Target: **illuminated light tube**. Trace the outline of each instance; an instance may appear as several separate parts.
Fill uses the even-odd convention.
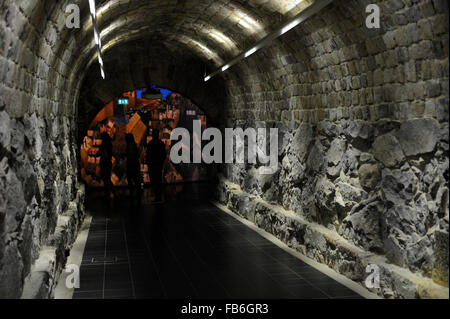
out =
[[[256,52],[257,52],[258,49],[255,47],[251,49],[245,53],[245,58],[249,57],[250,56]]]
[[[90,12],[93,18],[96,18],[96,9],[95,0],[89,0]]]
[[[297,20],[295,20],[290,23],[284,27],[282,28],[281,33],[282,34],[284,34],[294,28],[301,23],[301,20],[299,19]]]
[[[208,77],[205,77],[204,81],[206,82],[210,80],[211,78],[211,76],[206,76]]]
[[[96,45],[100,46],[98,47],[100,48],[102,47],[101,40],[100,32],[99,31],[97,26],[96,21],[93,20],[93,25],[95,41]]]
[[[100,40],[98,32],[94,30],[94,37],[96,45],[98,45],[100,48]]]
[[[258,42],[249,49],[240,54],[225,64],[220,68],[207,76],[204,81],[206,81],[210,79],[216,75],[228,69],[235,64],[239,63],[242,60],[249,57],[257,51],[265,47],[271,43],[277,38],[281,36],[287,32],[291,30],[333,2],[333,0],[316,0],[316,1],[292,19],[287,22]],[[248,21],[243,22],[248,24]]]
[[[94,33],[94,40],[97,47],[98,55],[98,61],[100,65],[101,76],[104,80],[105,78],[104,65],[101,53],[101,49],[102,45],[101,40],[100,33],[97,27],[96,14],[96,9],[95,0],[89,0],[89,4],[92,21]]]

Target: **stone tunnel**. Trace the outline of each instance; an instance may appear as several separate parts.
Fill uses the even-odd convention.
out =
[[[124,0],[96,0],[96,28],[87,0],[40,1],[36,0],[1,0],[0,9],[0,298],[53,298],[73,246],[89,211],[86,201],[89,191],[80,175],[79,145],[92,120],[105,104],[127,91],[155,85],[173,90],[190,99],[204,111],[213,126],[219,128],[278,128],[278,167],[272,174],[261,174],[261,164],[222,163],[214,179],[214,201],[228,211],[274,237],[293,250],[383,298],[448,298],[449,206],[449,63],[448,2],[444,0],[247,0],[182,0],[160,1]],[[294,18],[323,3],[321,7],[290,30],[266,43],[265,39]],[[381,273],[379,287],[366,287],[367,268],[374,264]],[[367,7],[372,3],[379,8],[379,27],[369,27]],[[98,61],[98,48],[94,36],[95,28],[100,31],[105,79],[101,76]],[[222,67],[257,43],[264,43],[257,51],[227,68]],[[79,27],[68,27],[67,22],[77,12],[80,18]],[[73,4],[78,10],[67,10]],[[205,82],[207,74],[215,74]]]

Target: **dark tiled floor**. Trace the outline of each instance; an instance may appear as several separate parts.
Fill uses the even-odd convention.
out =
[[[126,196],[116,202],[113,208],[106,208],[103,198],[93,191],[89,193],[87,206],[93,217],[81,269],[80,289],[74,292],[74,299],[105,298],[138,298],[199,298],[203,299],[230,298],[310,299],[325,298],[359,298],[357,294],[287,253],[255,232],[209,203],[208,184],[191,184],[169,187],[166,191],[166,203],[162,205],[151,205],[150,191],[146,191],[142,206],[138,208],[132,206]]]

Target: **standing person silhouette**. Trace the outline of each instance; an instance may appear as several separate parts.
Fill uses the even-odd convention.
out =
[[[113,184],[111,180],[112,170],[113,146],[112,141],[115,136],[115,121],[112,117],[108,122],[106,126],[106,132],[102,133],[101,137],[102,139],[102,144],[100,148],[100,154],[101,156],[100,163],[101,173],[100,171],[101,178],[104,182],[105,192],[106,199],[108,203],[116,198]]]
[[[127,146],[126,150],[127,162],[127,176],[128,184],[130,192],[130,196],[131,200],[135,195],[138,202],[140,204],[141,196],[140,169],[139,157],[137,145],[136,145],[133,134],[128,133],[130,134],[126,134],[126,140]]]
[[[102,144],[100,150],[101,159],[100,162],[101,174],[101,178],[104,182],[105,196],[108,202],[114,198],[114,194],[113,185],[111,180],[112,168],[112,141],[110,136],[107,132],[103,132],[101,136],[102,140]]]
[[[160,139],[160,133],[158,129],[153,129],[152,135],[152,139],[148,145],[147,150],[146,156],[147,164],[149,165],[150,175],[152,187],[156,197],[156,203],[162,203],[162,174],[164,162],[166,158],[166,150],[165,145]]]

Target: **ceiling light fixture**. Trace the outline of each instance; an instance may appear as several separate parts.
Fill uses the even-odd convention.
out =
[[[282,34],[284,34],[294,28],[301,23],[301,19],[297,19],[291,22],[287,25],[282,28],[281,33]]]
[[[316,0],[316,1],[292,19],[287,22],[270,34],[258,42],[250,49],[240,54],[219,69],[205,77],[205,82],[209,80],[213,77],[221,72],[225,71],[235,64],[248,57],[269,44],[274,40],[284,34],[291,30],[321,10],[332,2],[334,0]],[[244,23],[248,24],[253,19],[245,19]]]
[[[101,51],[102,47],[101,38],[100,34],[98,30],[96,18],[97,17],[95,0],[89,0],[89,4],[92,21],[94,33],[94,40],[97,47],[98,63],[99,61],[101,75],[104,80],[105,78],[104,66]]]
[[[89,0],[90,12],[93,18],[96,18],[96,9],[95,0]]]
[[[101,66],[103,66],[103,60],[101,55],[98,55],[98,61]]]
[[[250,56],[255,53],[258,49],[255,47],[251,49],[245,53],[245,58],[249,57]]]

